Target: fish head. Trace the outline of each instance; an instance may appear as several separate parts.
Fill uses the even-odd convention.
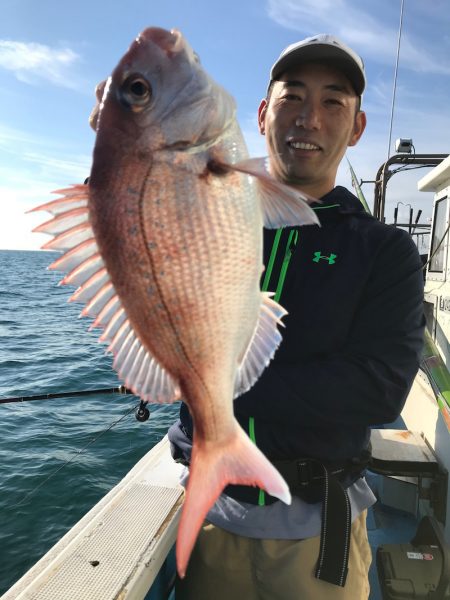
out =
[[[102,129],[117,132],[117,136],[131,140],[148,151],[166,149],[182,150],[214,143],[233,121],[235,116],[235,102],[228,92],[212,80],[203,68],[197,55],[179,31],[152,27],[144,30],[133,42],[107,81],[97,87],[98,107],[91,121],[99,133]]]

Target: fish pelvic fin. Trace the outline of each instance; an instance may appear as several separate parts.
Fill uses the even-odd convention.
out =
[[[266,292],[262,292],[262,302],[259,317],[252,339],[244,354],[240,365],[237,371],[234,393],[235,398],[239,396],[250,389],[258,379],[265,368],[273,357],[282,340],[278,325],[284,326],[281,320],[288,313],[284,308],[271,298],[274,293]]]
[[[227,443],[214,445],[214,443],[203,444],[194,442],[188,483],[177,536],[176,551],[177,572],[182,579],[185,575],[189,559],[197,537],[209,510],[214,504],[224,488],[229,484],[247,485],[260,487],[273,496],[278,498],[287,504],[291,504],[291,495],[287,484],[276,469],[236,423],[234,434]]]
[[[223,166],[225,168],[244,173],[255,177],[260,194],[264,218],[264,226],[268,228],[277,228],[288,226],[320,224],[319,220],[315,212],[310,208],[309,204],[318,200],[273,178],[266,168],[267,158],[252,158],[230,165]]]

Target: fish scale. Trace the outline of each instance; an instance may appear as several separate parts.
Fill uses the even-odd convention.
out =
[[[192,188],[189,194],[197,200],[189,204],[187,214],[174,220],[169,213],[169,203],[165,201],[164,208],[165,214],[156,213],[158,217],[154,216],[155,210],[162,210],[160,206],[152,206],[150,211],[155,219],[172,223],[169,235],[170,247],[177,245],[180,260],[177,264],[176,272],[169,271],[168,278],[172,275],[178,285],[173,287],[182,295],[180,301],[180,309],[189,302],[189,297],[194,296],[194,301],[200,307],[209,307],[215,311],[219,309],[220,303],[227,300],[231,289],[223,290],[223,274],[233,270],[243,251],[243,232],[237,228],[231,229],[232,235],[228,235],[231,226],[226,221],[227,211],[217,209],[220,205],[220,195],[217,200],[209,194],[192,193]],[[157,243],[157,248],[151,251],[156,254],[158,249],[167,247],[167,235],[157,228],[146,236]],[[205,302],[204,298],[195,294],[195,290],[204,290],[209,285],[209,294],[215,294],[214,302]],[[229,260],[224,260],[224,248],[240,248]],[[177,191],[169,188],[163,191],[166,198],[177,197]],[[164,263],[164,249],[156,260],[159,263]],[[250,239],[248,245],[253,247],[251,255],[255,256],[254,245]],[[230,286],[237,288],[235,280],[230,278]],[[227,199],[228,206],[233,212],[234,204]],[[168,281],[166,286],[171,287],[173,281]],[[178,193],[178,197],[184,198],[186,195]],[[168,164],[167,170],[173,172]],[[184,247],[187,251],[182,257]],[[219,194],[223,197],[223,189]],[[151,227],[151,219],[147,232]],[[192,240],[196,240],[196,244],[192,244]],[[148,201],[148,207],[153,204]],[[243,204],[241,197],[239,204]],[[161,178],[165,176],[163,171]],[[259,261],[255,260],[257,266]]]
[[[157,247],[151,251],[154,263],[162,266],[164,276],[160,270],[157,280],[167,310],[172,314],[179,314],[185,325],[179,334],[183,347],[191,349],[189,355],[190,360],[201,364],[209,356],[208,364],[218,349],[217,339],[222,339],[224,323],[228,323],[228,328],[239,326],[235,309],[228,298],[236,298],[236,291],[243,290],[234,277],[224,281],[222,274],[227,271],[228,260],[234,261],[234,256],[225,257],[218,242],[211,244],[207,238],[196,244],[189,243],[194,239],[198,240],[206,231],[213,240],[218,238],[216,231],[223,225],[217,217],[216,202],[209,194],[205,199],[199,194],[195,195],[196,201],[189,205],[190,219],[182,218],[175,221],[166,213],[170,213],[170,203],[167,198],[174,197],[169,189],[164,192],[166,200],[163,208],[157,207],[161,212],[155,212],[153,207],[151,219],[143,219],[148,238],[155,241]],[[166,235],[159,227],[151,228],[152,220],[170,222],[174,223],[170,230],[171,248],[175,248],[178,256],[178,269],[174,272],[165,266]],[[153,329],[152,333],[157,339],[172,335],[172,331],[161,331]],[[224,245],[234,247],[239,238],[234,235],[236,239],[226,240]],[[249,323],[249,339],[256,323]],[[218,357],[217,362],[225,367],[225,358]],[[255,299],[260,302],[260,296],[255,285]],[[220,348],[221,352],[228,356],[229,348]],[[226,336],[225,340],[233,340],[235,336]],[[213,207],[213,211],[208,209],[208,205]]]

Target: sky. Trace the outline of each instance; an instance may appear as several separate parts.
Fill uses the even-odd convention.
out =
[[[32,228],[46,219],[46,213],[24,214],[27,210],[54,198],[52,190],[83,181],[89,174],[95,135],[88,125],[88,117],[94,102],[94,86],[109,75],[134,38],[147,26],[179,29],[197,52],[207,72],[235,97],[238,108],[238,119],[252,156],[265,156],[265,141],[257,131],[256,110],[266,90],[269,69],[284,47],[302,38],[319,33],[331,33],[339,37],[361,55],[365,63],[368,85],[362,102],[369,123],[358,145],[346,153],[359,179],[372,182],[380,165],[394,152],[396,138],[412,138],[417,153],[448,153],[450,149],[450,0],[405,0],[391,148],[388,141],[401,0],[227,0],[107,0],[79,0],[72,2],[55,0],[0,0],[0,249],[38,249],[49,237],[31,232]],[[422,222],[431,216],[432,195],[417,192],[417,182],[427,171],[421,170],[396,175],[388,185],[387,221],[391,223],[394,209],[398,205],[398,220],[407,220],[410,206],[423,209]],[[352,187],[348,166],[344,159],[338,173],[337,184]],[[370,205],[373,199],[373,183],[364,183],[362,188]]]

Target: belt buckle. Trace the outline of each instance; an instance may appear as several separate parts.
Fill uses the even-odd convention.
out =
[[[308,485],[312,482],[313,478],[313,474],[312,463],[310,460],[302,460],[297,462],[297,473],[298,481],[300,486],[304,487]]]

